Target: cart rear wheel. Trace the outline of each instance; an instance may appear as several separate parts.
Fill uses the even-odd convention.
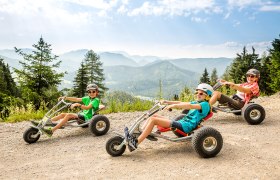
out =
[[[37,141],[40,137],[40,134],[38,129],[31,127],[29,128],[25,131],[23,135],[23,140],[24,138],[25,142],[29,143],[29,144],[37,142]]]
[[[99,136],[103,135],[107,133],[110,127],[110,123],[108,118],[105,116],[101,115],[97,115],[95,116],[94,116],[89,124],[90,131],[97,136]]]
[[[256,104],[252,103],[254,104],[249,104],[245,106],[242,110],[242,114],[244,119],[246,120],[248,124],[255,125],[260,124],[265,118],[265,111],[264,109],[261,105],[257,104]]]
[[[206,158],[210,158],[215,156],[219,153],[222,148],[223,144],[223,139],[221,135],[216,129],[209,127],[202,127],[195,131],[194,135],[192,139],[192,143],[193,147],[195,150],[201,157]]]
[[[126,146],[127,145],[124,145],[119,149],[116,148],[123,142],[124,138],[119,136],[116,136],[111,138],[107,141],[106,145],[106,149],[107,153],[114,157],[119,156],[120,156],[125,152]]]

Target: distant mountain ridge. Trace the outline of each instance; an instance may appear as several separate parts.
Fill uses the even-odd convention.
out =
[[[193,87],[197,85],[199,78],[206,67],[210,75],[214,67],[218,70],[218,75],[222,75],[227,66],[233,61],[229,58],[191,58],[169,59],[165,59],[161,57],[151,56],[135,56],[130,55],[125,52],[96,52],[100,57],[104,69],[106,86],[113,90],[122,90],[134,93],[135,95],[139,95],[151,97],[155,97],[159,90],[159,80],[161,80],[164,88],[164,96],[169,97],[179,92],[186,85],[189,87]],[[73,80],[80,65],[85,56],[88,51],[87,49],[80,49],[78,50],[72,51],[59,55],[58,60],[62,61],[61,65],[59,70],[69,72],[65,75],[62,87],[72,88],[73,84]],[[19,60],[22,60],[22,57],[16,54],[14,50],[0,50],[0,56],[8,63],[10,67],[20,68]],[[32,49],[23,49],[24,52],[30,53]]]

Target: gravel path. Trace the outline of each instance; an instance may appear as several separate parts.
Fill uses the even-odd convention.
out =
[[[12,123],[0,123],[0,179],[129,179],[133,178],[138,179],[164,179],[168,178],[177,179],[181,178],[204,179],[280,179],[280,157],[279,153],[280,149],[280,104],[280,94],[269,97],[263,97],[256,100],[266,109],[266,119],[259,125],[249,125],[240,117],[230,114],[220,112],[215,114],[212,118],[204,123],[204,125],[213,127],[220,131],[223,137],[224,145],[221,151],[216,157],[208,159],[200,158],[193,149],[190,143],[186,143],[182,142],[174,143],[160,139],[156,142],[146,140],[141,144],[137,150],[131,153],[127,150],[121,157],[112,157],[108,155],[105,149],[105,145],[107,140],[114,135],[113,131],[121,132],[126,125],[130,125],[134,119],[140,116],[143,112],[125,113],[117,113],[107,115],[111,123],[111,130],[105,135],[100,137],[96,137],[90,133],[88,129],[78,128],[68,128],[57,131],[51,139],[42,135],[37,143],[30,145],[24,142],[22,137],[23,133],[29,126],[30,122]],[[159,112],[163,115],[174,117],[180,111],[173,111],[171,112]]]

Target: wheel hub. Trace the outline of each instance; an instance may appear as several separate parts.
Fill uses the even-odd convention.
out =
[[[214,150],[217,146],[217,140],[213,137],[207,137],[203,142],[203,146],[206,151],[210,151]]]
[[[253,120],[258,120],[260,118],[261,114],[261,112],[259,110],[255,109],[251,111],[250,114],[250,118]]]
[[[106,126],[106,123],[103,121],[99,121],[98,123],[97,121],[96,128],[98,131],[102,131],[105,130]]]

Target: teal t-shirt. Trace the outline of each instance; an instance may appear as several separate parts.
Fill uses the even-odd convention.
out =
[[[82,98],[82,101],[85,106],[89,106],[87,105],[92,104],[92,108],[91,108],[87,110],[82,110],[84,111],[80,114],[84,115],[86,121],[90,120],[95,112],[99,109],[99,105],[100,101],[98,98],[94,98],[92,99],[88,96],[86,96]]]
[[[191,103],[192,104],[200,104],[201,106],[201,110],[195,109],[193,109],[189,110],[188,114],[185,116],[180,120],[177,122],[180,122],[185,133],[189,133],[191,131],[195,128],[196,128],[198,124],[201,120],[207,116],[210,110],[210,104],[208,102],[204,101],[200,102],[194,101],[193,101],[189,103]]]

